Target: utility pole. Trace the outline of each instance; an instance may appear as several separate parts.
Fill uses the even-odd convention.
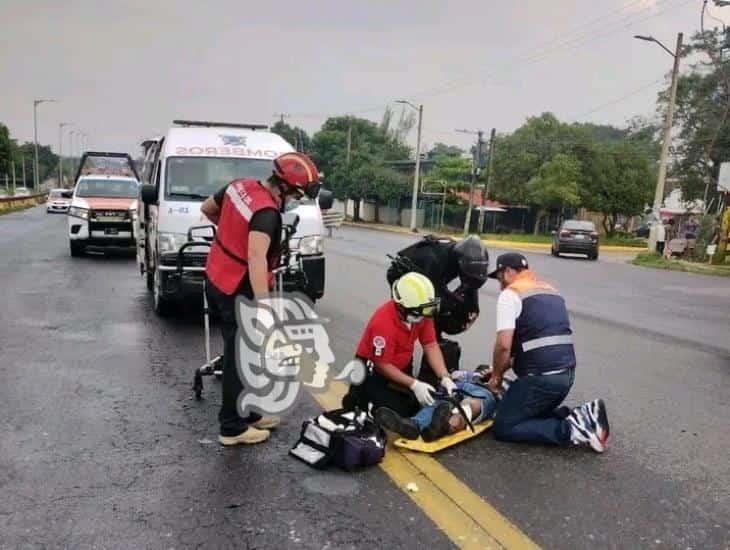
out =
[[[421,147],[423,108],[423,104],[415,105],[409,101],[405,100],[396,100],[397,103],[406,105],[418,112],[418,120],[416,150],[415,160],[414,179],[412,194],[410,229],[413,232],[417,232],[417,212],[419,187]]]
[[[63,127],[72,125],[72,123],[62,122],[59,125],[59,181],[58,185],[61,189],[63,186],[63,132]]]
[[[674,59],[671,81],[669,102],[665,122],[663,139],[653,206],[653,212],[654,222],[651,226],[648,242],[648,248],[650,252],[656,251],[657,231],[658,223],[661,223],[660,209],[663,201],[669,149],[671,142],[671,135],[675,105],[680,60],[683,38],[683,33],[679,32],[677,36],[676,48],[674,53],[656,39],[650,36],[635,35],[635,38],[656,43],[671,55]]]
[[[22,176],[23,186],[27,188],[26,179],[25,158],[25,157],[26,156],[22,155],[21,154],[22,170]]]
[[[466,130],[455,130],[461,133],[476,134],[478,137],[475,151],[473,155],[471,178],[469,190],[469,200],[465,220],[463,234],[465,238],[468,235],[470,227],[471,217],[471,213],[473,205],[473,196],[476,179],[479,174],[479,167],[483,143],[483,131],[481,130],[474,131]]]
[[[413,232],[417,232],[417,213],[420,167],[422,126],[423,105],[421,103],[418,107],[418,122],[417,139],[415,165],[414,181],[412,193],[411,219],[410,224],[410,230]]]
[[[484,222],[486,214],[485,213],[486,204],[489,197],[489,190],[493,159],[496,129],[492,128],[490,135],[489,150],[489,155],[487,167],[486,180],[482,194],[482,209],[480,209],[478,221],[478,231],[480,234],[484,232]]]
[[[13,194],[15,194],[16,186],[16,174],[14,160],[12,160],[11,163],[12,176],[13,188]]]
[[[289,118],[291,115],[284,113],[274,113],[273,117],[279,117],[279,120],[281,124],[284,124],[284,120],[285,118]]]

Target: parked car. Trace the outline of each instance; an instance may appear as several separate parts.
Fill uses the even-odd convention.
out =
[[[68,211],[73,195],[73,191],[64,189],[54,189],[49,192],[46,204],[47,213],[58,212],[62,212],[64,213]]]
[[[585,254],[590,260],[597,260],[599,253],[599,240],[597,231],[594,223],[589,221],[571,220],[566,220],[561,225],[558,231],[554,232],[551,254],[557,257],[562,253]]]
[[[638,238],[647,238],[649,237],[650,229],[650,225],[648,224],[642,224],[634,230],[634,235]]]
[[[15,190],[14,196],[17,197],[23,197],[30,196],[31,194],[30,190],[28,188],[24,187],[17,187]]]

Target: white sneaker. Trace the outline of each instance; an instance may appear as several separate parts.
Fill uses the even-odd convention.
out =
[[[568,417],[567,420],[571,426],[571,441],[577,445],[588,445],[595,451],[601,453],[605,451],[609,432],[609,427],[606,412],[605,405],[602,400],[598,399],[575,408]]]

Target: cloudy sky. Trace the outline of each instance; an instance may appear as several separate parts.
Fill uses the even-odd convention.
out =
[[[0,0],[0,118],[18,140],[33,140],[32,100],[46,96],[60,101],[39,106],[39,141],[58,147],[58,122],[70,122],[89,135],[92,148],[137,152],[140,139],[164,132],[174,118],[272,123],[274,112],[291,114],[290,122],[315,131],[327,116],[350,113],[378,121],[389,101],[403,97],[424,104],[424,141],[430,145],[437,141],[465,145],[473,138],[453,132],[455,128],[513,130],[528,116],[551,110],[562,119],[622,124],[633,115],[652,115],[656,96],[672,59],[656,45],[631,39],[634,34],[652,34],[673,48],[679,30],[688,37],[699,28],[701,0],[468,0],[437,1],[331,0],[255,2],[251,0],[108,1]],[[711,8],[714,15],[730,22],[730,8]]]

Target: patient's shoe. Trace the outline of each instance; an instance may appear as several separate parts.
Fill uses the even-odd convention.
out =
[[[409,418],[402,417],[390,408],[380,406],[374,413],[374,418],[379,425],[388,430],[396,433],[407,439],[414,440],[419,438],[419,430],[414,421]]]
[[[446,435],[449,433],[449,420],[451,416],[452,405],[447,402],[442,402],[437,405],[434,411],[431,423],[422,431],[421,436],[425,442],[430,442]]]

